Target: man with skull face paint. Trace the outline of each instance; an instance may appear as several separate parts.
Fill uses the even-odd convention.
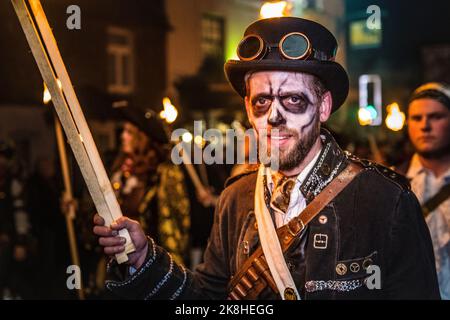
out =
[[[137,222],[122,217],[109,227],[103,226],[104,222],[99,216],[94,217],[95,231],[106,254],[111,255],[124,250],[122,239],[116,236],[119,229],[127,227],[137,251],[129,255],[129,266],[122,267],[111,261],[106,287],[119,297],[137,299],[246,299],[438,299],[439,295],[430,237],[416,198],[411,192],[407,180],[384,167],[355,157],[341,150],[330,133],[320,127],[343,103],[348,93],[348,78],[344,68],[334,61],[337,45],[335,38],[325,27],[312,21],[291,17],[260,20],[249,26],[238,48],[239,60],[229,60],[224,67],[231,86],[244,98],[248,117],[257,133],[260,144],[278,149],[279,170],[275,171],[261,164],[257,171],[250,171],[229,180],[216,208],[215,220],[204,258],[204,262],[193,271],[175,263],[170,255],[145,236]],[[306,207],[327,193],[334,193],[326,187],[332,185],[351,167],[358,167],[358,173],[343,190],[327,202],[305,226],[294,233],[290,227],[292,221],[298,221]],[[252,256],[261,250],[260,243],[270,269],[251,271],[252,279],[234,283]],[[293,235],[291,245],[283,252],[278,248],[283,245],[283,237],[279,242],[274,228],[288,230]],[[285,197],[278,198],[277,189],[290,181]],[[257,294],[253,291],[257,284],[264,284]],[[275,257],[282,253],[281,260]]]

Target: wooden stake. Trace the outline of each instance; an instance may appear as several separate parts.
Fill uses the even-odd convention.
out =
[[[181,152],[183,163],[193,183],[196,190],[199,194],[206,193],[208,192],[202,183],[192,163],[190,158],[181,144],[183,143],[181,142],[176,144],[177,149],[180,154]]]
[[[33,14],[28,10],[25,0],[11,0],[36,62],[52,97],[52,101],[84,178],[98,212],[108,226],[115,220],[122,216],[121,210],[114,193],[80,106],[54,37],[39,0],[28,0]],[[126,239],[125,252],[115,255],[119,264],[128,261],[127,253],[132,253],[135,249],[127,230],[123,228],[118,235]],[[57,82],[58,77],[61,82],[62,89],[60,89]],[[37,27],[33,20],[33,16],[36,21]]]
[[[55,129],[60,161],[65,189],[65,194],[68,201],[73,201],[73,196],[68,166],[66,149],[61,125],[55,113],[54,117]],[[68,211],[64,213],[68,235],[72,264],[80,267],[80,271],[81,270],[77,245],[73,221],[76,215],[75,212],[75,207],[71,204],[67,209]],[[85,297],[82,282],[82,281],[80,283],[81,287],[77,290],[79,299],[83,301]]]

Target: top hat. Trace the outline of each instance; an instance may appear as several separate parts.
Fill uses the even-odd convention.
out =
[[[238,54],[241,60],[228,60],[225,65],[225,72],[228,80],[236,92],[242,97],[246,96],[245,81],[245,76],[247,72],[275,70],[280,71],[290,71],[306,73],[317,76],[331,93],[333,102],[332,107],[332,112],[336,111],[343,103],[348,95],[349,83],[347,73],[340,64],[334,61],[337,50],[337,41],[330,31],[320,24],[313,21],[295,17],[280,17],[276,18],[262,19],[253,23],[246,29],[243,39],[238,48]],[[258,48],[258,39],[260,43],[260,50],[256,49],[254,57],[243,57],[239,54],[244,42],[249,40],[251,38],[250,48]],[[279,45],[284,42],[288,47],[297,45],[304,48],[304,54],[293,57],[289,56]],[[296,37],[304,42],[297,43],[295,39],[289,43],[284,41],[289,34],[300,35]]]
[[[132,105],[126,100],[118,101],[113,103],[113,109],[117,113],[118,117],[133,124],[140,130],[146,134],[150,139],[157,142],[161,144],[169,144],[169,139],[167,130],[164,124],[157,114],[151,109],[143,110],[137,107]]]

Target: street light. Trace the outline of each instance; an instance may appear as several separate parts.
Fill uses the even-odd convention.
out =
[[[387,127],[391,130],[395,131],[399,131],[403,128],[405,121],[405,116],[404,112],[400,111],[399,105],[397,103],[393,103],[389,105],[386,107],[388,114],[385,121]]]
[[[277,17],[281,17],[285,16],[289,8],[287,1],[279,1],[275,2],[267,2],[263,4],[260,10],[260,16],[262,19],[269,18]]]

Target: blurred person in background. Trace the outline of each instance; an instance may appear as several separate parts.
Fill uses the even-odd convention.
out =
[[[148,234],[158,240],[161,245],[172,254],[178,263],[186,263],[189,255],[189,231],[190,227],[189,202],[185,185],[185,179],[180,167],[174,165],[170,160],[169,140],[164,125],[154,112],[150,111],[144,112],[130,106],[117,109],[125,120],[121,137],[121,145],[120,150],[113,164],[112,170],[111,181],[122,210],[127,216],[140,222]]]
[[[0,140],[0,296],[4,299],[31,299],[36,298],[35,273],[30,271],[36,268],[36,241],[32,234],[30,217],[27,206],[26,191],[24,180],[24,176],[18,160],[15,155],[15,150],[14,145],[10,142]]]
[[[27,201],[34,233],[38,242],[39,284],[39,298],[46,299],[58,299],[69,298],[73,293],[68,290],[66,284],[67,273],[66,272],[68,266],[72,264],[70,257],[70,251],[67,234],[67,229],[64,216],[60,206],[61,192],[63,188],[56,171],[57,166],[49,157],[42,157],[37,160],[34,171],[28,180],[27,187]]]
[[[398,167],[398,171],[402,172],[410,179],[412,189],[418,198],[424,215],[431,234],[436,262],[436,266],[441,296],[444,299],[450,299],[450,86],[440,83],[427,83],[416,89],[410,99],[408,110],[408,134],[415,151],[411,159]]]

